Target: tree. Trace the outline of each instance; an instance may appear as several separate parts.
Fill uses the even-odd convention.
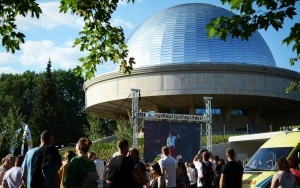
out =
[[[36,87],[36,82],[38,75],[33,72],[27,71],[22,74],[23,75],[15,74],[4,74],[0,75],[0,102],[1,106],[0,111],[1,115],[2,115],[6,116],[9,111],[10,108],[12,108],[20,110],[20,112],[24,117],[24,121],[28,122],[28,117],[31,115],[32,111],[32,103],[34,94],[34,90]]]
[[[42,13],[41,9],[38,5],[35,0],[25,0],[17,1],[5,0],[1,0],[0,9],[0,34],[2,37],[2,44],[6,49],[8,51],[15,52],[15,50],[19,50],[20,48],[20,43],[24,43],[25,34],[21,33],[22,32],[17,32],[17,25],[15,24],[15,20],[18,15],[24,16],[24,18],[27,14],[31,14],[31,17],[35,17],[39,18],[40,13]]]
[[[28,122],[28,120],[29,120],[33,110],[33,105],[36,92],[37,84],[40,76],[41,78],[42,74],[36,74],[35,72],[31,71],[26,71],[21,75],[22,91],[22,97],[19,97],[19,100],[20,98],[22,102],[21,111],[24,117],[24,122]]]
[[[40,80],[37,86],[36,93],[33,106],[33,111],[29,125],[31,125],[32,132],[33,136],[33,141],[34,145],[39,144],[39,136],[42,131],[47,130],[52,131],[54,135],[56,144],[65,144],[69,142],[69,123],[67,119],[66,112],[62,102],[62,98],[58,92],[52,76],[51,65],[51,61],[49,60],[46,71],[40,78]]]
[[[1,115],[6,116],[8,115],[9,109],[18,109],[19,111],[19,106],[21,106],[21,102],[22,103],[20,99],[22,97],[22,93],[23,89],[22,83],[19,75],[7,74],[2,74],[0,77],[0,105],[1,103],[0,111]]]
[[[88,122],[88,126],[87,124],[84,128],[84,132],[88,138],[92,140],[93,141],[95,141],[104,137],[101,131],[102,123],[101,119],[95,115],[94,114],[90,114],[87,116]]]
[[[1,154],[9,152],[9,150],[13,147],[14,147],[15,152],[17,148],[20,148],[22,141],[22,129],[20,122],[24,121],[23,120],[22,116],[19,110],[12,107],[8,111],[6,116],[0,115],[0,156],[3,157]],[[19,132],[17,131],[19,128]],[[20,152],[17,153],[20,154]]]
[[[88,52],[88,55],[79,59],[82,64],[74,69],[77,75],[83,75],[85,72],[85,77],[89,79],[94,76],[94,73],[97,69],[97,65],[110,61],[120,64],[120,68],[124,73],[128,73],[132,70],[133,58],[126,59],[128,52],[122,27],[113,27],[110,23],[111,14],[116,10],[117,6],[118,0],[61,0],[60,12],[65,13],[69,11],[73,14],[82,17],[85,24],[79,34],[80,37],[75,39],[74,46],[80,45],[80,51]],[[36,0],[18,1],[5,0],[1,1],[0,10],[0,19],[6,21],[0,21],[0,33],[2,37],[2,45],[7,49],[5,50],[13,52],[20,49],[19,45],[24,42],[25,35],[21,32],[17,32],[17,25],[15,24],[15,20],[18,15],[25,16],[31,12],[31,17],[38,17],[42,12]],[[128,2],[133,1],[135,0],[128,0]]]
[[[129,143],[130,147],[132,145],[133,135],[132,130],[133,132],[133,129],[131,125],[129,124],[128,123],[125,119],[119,119],[117,122],[117,129],[113,132],[115,132],[115,137],[116,135],[117,140],[119,140],[123,138],[123,139],[127,139]]]
[[[16,113],[18,112],[22,118],[22,121],[29,124],[30,129],[35,129],[33,125],[28,121],[37,113],[33,113],[33,109],[38,106],[36,103],[39,90],[42,80],[45,79],[45,73],[36,74],[35,72],[27,71],[22,74],[0,74],[0,122],[3,122],[3,119],[8,117],[10,110]],[[73,142],[78,140],[79,137],[83,136],[83,125],[87,125],[87,119],[85,111],[85,105],[83,85],[84,79],[75,75],[72,71],[59,70],[57,71],[53,71],[52,76],[52,80],[59,96],[69,123],[65,124],[64,129],[65,135],[70,135],[69,139]],[[34,133],[33,137],[38,141],[39,137],[39,129]],[[0,126],[0,133],[2,129],[4,127]]]
[[[243,40],[247,40],[253,33],[260,29],[265,29],[266,31],[269,27],[273,27],[276,30],[282,29],[284,23],[287,18],[293,20],[297,14],[295,5],[297,0],[253,0],[249,1],[239,0],[220,0],[223,4],[227,3],[231,6],[231,10],[236,10],[240,12],[240,15],[235,15],[231,17],[222,16],[218,18],[213,19],[210,24],[207,25],[207,29],[209,32],[209,37],[217,36],[224,40],[224,42],[229,35],[234,38],[239,38],[239,37]],[[300,58],[300,23],[295,20],[294,24],[291,28],[289,35],[281,43],[288,45],[293,45],[292,50],[296,52],[296,57],[290,57],[290,65],[294,65]],[[300,80],[292,82],[286,91],[298,90],[300,87]]]
[[[53,78],[59,94],[63,98],[62,102],[64,106],[69,123],[70,139],[71,142],[76,142],[83,134],[83,125],[87,125],[87,118],[85,110],[85,95],[83,87],[84,79],[75,75],[71,70],[66,71],[64,70],[54,70],[53,73]]]

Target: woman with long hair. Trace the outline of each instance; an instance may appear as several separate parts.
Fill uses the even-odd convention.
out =
[[[63,163],[58,172],[58,174],[60,181],[60,188],[64,188],[63,182],[64,182],[65,177],[66,177],[69,165],[70,162],[72,158],[76,156],[76,154],[71,150],[67,151],[64,155],[64,159]]]
[[[188,187],[190,183],[189,178],[187,174],[187,169],[184,163],[180,162],[178,162],[179,176],[179,177],[176,182],[176,187],[179,188],[184,188]]]
[[[298,187],[295,177],[290,171],[289,165],[287,160],[283,157],[282,157],[277,160],[278,167],[278,171],[275,175],[274,173],[271,184],[271,188],[294,188]]]
[[[87,171],[88,172],[96,172],[96,167],[94,161],[88,158],[88,153],[89,149],[92,144],[92,142],[87,138],[80,138],[77,143],[76,145],[76,149],[77,157],[75,157],[70,161],[69,166],[66,177],[64,181],[64,186],[68,187],[84,187],[81,185],[84,180]]]
[[[166,186],[165,178],[164,177],[161,171],[160,165],[157,163],[153,164],[150,168],[150,171],[152,179],[150,183],[150,187],[153,188],[165,188]]]

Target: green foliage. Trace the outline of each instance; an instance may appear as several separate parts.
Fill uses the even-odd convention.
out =
[[[237,136],[237,133],[236,135],[232,134],[228,135],[212,135],[212,144],[216,144],[226,142],[228,142],[229,137],[233,136]],[[206,136],[203,136],[202,139],[202,145],[205,146],[207,145],[207,141]]]
[[[90,114],[87,116],[88,124],[83,128],[84,132],[88,137],[90,139],[94,141],[98,139],[103,137],[102,133],[101,132],[102,122],[98,116],[94,114]]]
[[[30,13],[31,17],[35,17],[39,18],[40,13],[42,13],[42,11],[38,4],[35,0],[20,0],[16,1],[8,0],[1,0],[0,11],[0,34],[2,37],[2,46],[4,46],[5,47],[7,51],[15,52],[15,50],[19,50],[20,48],[20,43],[24,43],[25,34],[21,33],[22,32],[17,32],[17,25],[15,24],[15,20],[17,16],[22,16],[24,17]]]
[[[47,130],[52,131],[55,136],[55,140],[56,144],[64,144],[68,143],[70,138],[69,132],[69,123],[67,118],[65,109],[62,102],[62,98],[58,92],[52,76],[51,66],[51,62],[49,59],[46,72],[41,77],[39,82],[37,86],[36,94],[35,98],[33,102],[33,112],[30,120],[30,124],[32,132],[35,137],[33,137],[33,142],[35,146],[39,144],[39,135],[42,131]]]
[[[13,112],[16,120],[17,114],[21,117],[22,121],[28,124],[32,133],[32,137],[36,140],[35,145],[39,143],[40,130],[28,121],[37,113],[33,113],[35,107],[38,106],[36,102],[38,97],[45,96],[48,101],[52,100],[56,102],[52,104],[58,106],[63,106],[67,117],[67,123],[60,130],[60,135],[55,136],[55,141],[59,141],[63,135],[63,141],[67,140],[71,142],[77,141],[79,137],[84,136],[82,128],[87,122],[85,111],[85,104],[83,86],[84,80],[82,77],[78,77],[71,71],[58,70],[53,72],[51,77],[53,81],[53,85],[55,86],[60,99],[55,101],[51,93],[44,92],[43,95],[37,94],[42,91],[41,88],[41,82],[47,86],[43,88],[53,87],[47,81],[43,82],[46,78],[46,73],[42,73],[36,74],[35,72],[27,71],[22,74],[0,74],[0,121],[3,122],[3,118],[8,118],[10,110]],[[45,113],[47,112],[42,110],[46,105],[41,103],[40,108],[41,113]],[[0,131],[6,129],[0,124]],[[41,124],[47,121],[41,120]],[[38,99],[46,103],[43,99]],[[68,143],[58,143],[66,145]],[[62,103],[57,105],[56,103]]]
[[[97,142],[93,143],[91,149],[90,147],[90,151],[92,151],[96,153],[102,160],[106,160],[106,161],[110,158],[112,158],[113,154],[118,151],[116,144],[116,141],[111,141],[113,142]]]
[[[85,101],[84,97],[85,95],[83,87],[84,81],[82,77],[77,76],[70,70],[67,71],[63,70],[57,70],[53,71],[53,75],[54,83],[60,96],[62,97],[62,102],[65,109],[66,115],[69,122],[69,129],[68,129],[70,137],[71,142],[76,142],[83,134],[83,125],[87,125],[87,119],[85,111]]]
[[[1,116],[0,114],[0,144],[1,150],[8,151],[9,151],[10,147],[13,146],[16,148],[20,147],[22,142],[22,133],[20,130],[20,134],[16,134],[18,133],[16,131],[22,127],[20,123],[21,121],[22,123],[22,117],[18,109],[16,109],[10,108],[6,116]]]
[[[295,6],[296,0],[267,0],[269,1],[261,0],[254,0],[250,1],[238,0],[221,0],[223,4],[228,3],[231,7],[232,10],[236,10],[240,12],[240,15],[235,15],[230,18],[223,16],[213,19],[210,24],[207,25],[208,35],[210,37],[216,36],[221,38],[224,42],[229,34],[233,38],[240,38],[243,40],[248,40],[251,35],[258,30],[261,29],[267,30],[270,26],[277,30],[282,29],[284,23],[286,19],[295,20],[293,25],[289,34],[281,43],[288,45],[293,45],[292,50],[297,53],[296,57],[290,59],[290,64],[293,65],[300,59],[300,23],[294,18],[297,14],[296,8]],[[286,89],[289,91],[299,89],[300,84],[298,79],[298,81],[293,83]],[[254,7],[259,7],[255,10]]]
[[[6,116],[9,111],[10,108],[14,109],[19,110],[22,105],[22,101],[20,99],[23,95],[23,81],[22,81],[20,76],[16,76],[12,74],[2,74],[0,78],[0,101],[1,107],[0,109],[1,115]]]
[[[93,142],[93,144],[90,150],[95,152],[101,159],[106,160],[107,160],[112,157],[114,153],[118,151],[117,145],[117,141],[122,138],[128,140],[130,147],[132,144],[132,128],[130,124],[125,120],[121,119],[117,121],[117,130],[116,128],[114,132],[116,137],[112,140],[114,141],[107,142],[106,140],[102,139],[98,140],[95,142]],[[138,149],[140,153],[140,156],[143,156],[144,152],[144,139],[140,138],[138,140]]]
[[[60,12],[67,13],[65,12],[71,11],[71,13],[75,15],[83,18],[85,24],[82,29],[79,33],[79,38],[76,38],[74,42],[74,46],[80,45],[80,51],[90,53],[85,57],[80,58],[81,66],[77,66],[75,69],[75,73],[78,75],[83,75],[85,72],[85,77],[88,79],[92,78],[97,69],[97,65],[110,61],[120,64],[120,68],[125,74],[130,72],[132,69],[132,65],[134,62],[134,58],[129,58],[129,60],[126,60],[128,53],[127,47],[125,43],[124,33],[122,27],[113,27],[110,22],[111,14],[116,10],[117,6],[118,0],[104,0],[100,1],[92,0],[61,0]]]
[[[130,146],[131,145],[132,145],[133,134],[132,131],[133,130],[131,125],[129,124],[128,123],[125,119],[121,119],[117,121],[117,130],[115,132],[116,139],[119,140],[123,138],[124,139],[128,140]]]
[[[99,1],[93,0],[61,0],[60,11],[62,13],[70,12],[75,15],[80,17],[84,20],[84,25],[82,29],[79,33],[79,37],[75,39],[74,46],[79,45],[82,52],[87,52],[88,55],[79,59],[81,66],[77,66],[74,70],[77,75],[84,75],[88,79],[94,76],[94,74],[97,69],[97,65],[110,61],[120,65],[120,70],[126,74],[131,72],[134,61],[134,58],[126,59],[128,52],[125,42],[124,33],[122,27],[113,27],[110,23],[111,14],[116,10],[117,6],[118,0],[103,0]],[[22,16],[24,17],[29,14],[33,17],[39,18],[39,14],[43,13],[36,0],[22,0],[18,1],[2,0],[0,8],[0,17],[2,21],[0,21],[0,34],[2,37],[2,45],[9,51],[13,53],[20,48],[20,43],[24,43],[25,34],[17,31],[17,26],[15,22],[16,16]],[[128,4],[130,2],[134,3],[134,0],[127,0]]]

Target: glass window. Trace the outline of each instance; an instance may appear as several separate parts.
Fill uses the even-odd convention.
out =
[[[272,170],[276,170],[278,169],[277,164],[277,160],[281,157],[287,157],[291,152],[293,148],[291,147],[281,147],[277,148],[260,148],[253,156],[247,164],[244,170],[247,171],[260,170],[265,171]]]
[[[195,115],[203,115],[204,114],[206,109],[202,108],[196,108],[195,111]],[[221,109],[217,108],[213,108],[212,110],[211,108],[211,114],[214,115],[212,114],[219,115],[221,114]]]
[[[249,115],[248,111],[246,110],[236,109],[232,109],[231,111],[231,115]]]

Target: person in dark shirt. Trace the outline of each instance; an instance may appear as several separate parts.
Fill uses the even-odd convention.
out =
[[[47,130],[41,133],[41,142],[40,146],[37,150],[36,153],[32,159],[31,176],[30,188],[53,188],[60,184],[59,183],[58,170],[62,164],[61,161],[61,157],[58,150],[54,145],[53,147],[53,137],[54,139],[52,132],[51,132]]]
[[[135,148],[130,148],[127,155],[133,162],[134,163],[134,167],[133,176],[134,184],[133,188],[143,188],[144,185],[147,185],[148,181],[146,174],[146,167],[144,163],[140,162],[139,153],[139,151]]]
[[[242,184],[243,168],[241,164],[234,160],[235,154],[234,150],[232,148],[228,148],[226,151],[226,156],[228,160],[228,162],[227,163],[223,165],[221,172],[220,184],[220,188],[242,188]]]
[[[128,159],[127,155],[129,148],[128,140],[122,139],[118,141],[117,146],[119,151],[118,152],[117,156],[114,157],[110,160],[109,165],[109,170],[107,180],[108,187],[113,188],[126,188],[133,187],[133,181],[132,174],[134,170],[134,165],[133,161],[129,158]]]

